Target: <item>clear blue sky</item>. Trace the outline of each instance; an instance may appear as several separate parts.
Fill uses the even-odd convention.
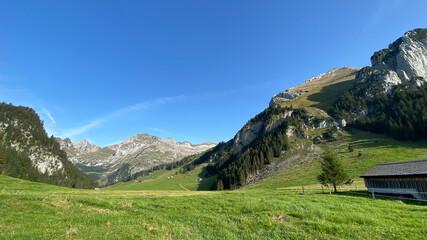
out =
[[[0,1],[0,101],[33,107],[43,120],[48,133],[81,141],[85,139],[102,146],[121,141],[139,132],[194,143],[228,141],[251,118],[266,108],[272,95],[302,83],[306,79],[327,71],[331,68],[344,66],[361,67],[369,65],[372,53],[383,48],[409,30],[420,27],[427,27],[427,1],[400,0],[367,1],[179,1]]]

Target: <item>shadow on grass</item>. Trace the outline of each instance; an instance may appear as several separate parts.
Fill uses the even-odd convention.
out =
[[[375,199],[378,200],[391,201],[400,202],[405,204],[412,205],[427,206],[427,201],[403,197],[402,197],[395,195],[375,194]],[[332,195],[343,196],[347,196],[358,197],[367,199],[371,199],[373,202],[372,198],[372,194],[367,191],[365,191],[359,190],[361,191],[341,192],[332,193]],[[330,194],[325,192],[326,193],[315,193],[318,194]]]
[[[382,134],[378,134],[349,127],[346,127],[345,130],[351,135],[347,137],[351,145],[357,148],[396,148],[400,147],[411,148],[427,148],[427,140],[409,141],[403,141],[397,140]]]
[[[312,94],[307,97],[307,99],[311,101],[317,102],[319,103],[312,106],[316,107],[321,109],[325,111],[327,111],[338,98],[339,97],[354,84],[352,80],[349,80],[347,81],[340,82],[323,87],[320,91],[320,92]]]
[[[198,174],[199,180],[199,185],[198,183],[197,190],[200,191],[210,191],[212,188],[212,186],[216,179],[216,176],[213,176],[209,175],[206,169],[206,167],[204,167],[202,171]]]

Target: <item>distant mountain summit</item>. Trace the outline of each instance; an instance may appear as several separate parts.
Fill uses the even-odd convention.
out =
[[[71,142],[70,139],[57,139],[62,149],[66,151],[69,159],[73,163],[80,169],[88,174],[101,185],[106,185],[121,181],[128,180],[131,175],[140,171],[149,169],[157,165],[178,161],[187,156],[203,152],[215,146],[216,144],[208,142],[196,145],[186,142],[176,142],[170,138],[162,139],[158,137],[145,134],[137,134],[121,143],[108,146],[102,148],[98,146],[90,144],[85,139],[81,142]]]
[[[33,109],[21,106],[17,107],[10,104],[0,103],[0,173],[14,177],[35,181],[70,187],[83,188],[92,188],[95,184],[87,175],[83,173],[67,160],[65,152],[61,150],[59,145],[53,137],[49,138],[46,133],[43,127],[43,123]]]

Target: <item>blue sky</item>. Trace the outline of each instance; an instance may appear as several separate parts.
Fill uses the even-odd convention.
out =
[[[302,83],[306,79],[327,71],[332,68],[345,66],[362,67],[369,65],[372,53],[383,48],[409,30],[420,27],[427,27],[427,1],[327,1],[102,1],[0,1],[0,101],[32,107],[40,116],[49,134],[80,141],[84,139],[101,146],[119,142],[140,132],[194,143],[228,141],[251,118],[266,108],[272,95]]]

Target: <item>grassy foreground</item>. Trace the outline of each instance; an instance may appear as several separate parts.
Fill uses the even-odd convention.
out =
[[[133,191],[113,190],[107,191],[75,190],[31,182],[0,175],[0,239],[189,239],[359,239],[427,239],[427,207],[393,200],[375,200],[361,196],[318,194],[301,195],[300,191],[288,190],[239,190],[230,192],[158,191]]]

